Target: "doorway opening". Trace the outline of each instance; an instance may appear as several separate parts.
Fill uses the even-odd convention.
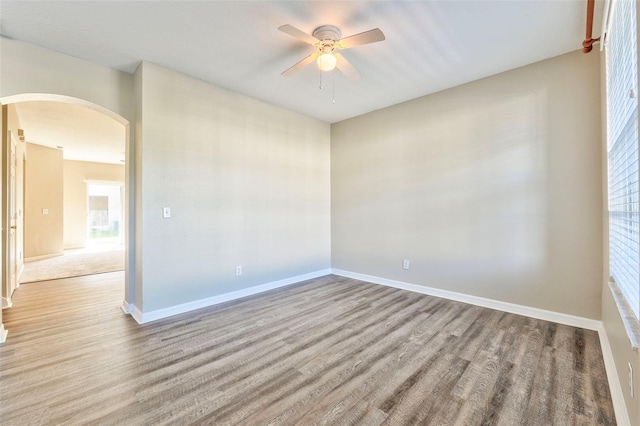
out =
[[[118,270],[124,270],[124,298],[121,308],[126,313],[130,312],[133,298],[128,258],[132,256],[129,246],[133,230],[127,221],[134,209],[132,199],[132,182],[129,178],[130,138],[129,121],[109,110],[81,99],[60,95],[38,94],[24,94],[0,98],[2,108],[3,154],[2,180],[3,184],[3,225],[8,229],[12,225],[9,221],[10,202],[17,201],[19,221],[16,225],[16,245],[3,234],[2,243],[2,298],[10,300],[13,288],[9,284],[15,258],[31,266],[38,262],[53,262],[65,259],[77,261],[79,267],[86,267],[95,256],[69,258],[66,252],[92,245],[112,248],[113,255],[123,266]],[[100,184],[90,196],[107,197],[106,217],[96,221],[94,235],[90,235],[88,200],[89,179],[106,179],[114,179]],[[19,181],[17,195],[10,191],[10,163],[6,157],[11,146],[6,136],[13,133],[20,136],[27,135],[27,139],[18,141],[17,171],[15,175]],[[106,136],[117,133],[118,146],[107,154],[102,148],[88,146],[86,142],[105,144],[116,139]],[[18,283],[34,282],[38,279],[27,281],[24,267],[17,270]],[[74,139],[63,133],[64,129],[76,129],[78,143],[73,146]],[[123,169],[122,176],[111,176],[114,164]],[[93,136],[81,137],[79,129],[93,130]],[[99,186],[112,188],[107,194],[101,193]],[[43,268],[48,275],[53,268],[49,265]],[[56,190],[50,190],[49,185],[54,185]],[[38,207],[27,211],[27,206]],[[67,184],[75,185],[70,191]],[[21,199],[26,203],[22,209]]]
[[[87,184],[88,205],[87,220],[87,248],[93,251],[104,251],[122,249],[124,244],[124,210],[123,195],[124,184],[119,182],[89,182]]]

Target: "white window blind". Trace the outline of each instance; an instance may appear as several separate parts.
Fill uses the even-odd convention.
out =
[[[638,103],[637,93],[638,71],[637,44],[636,0],[613,0],[606,46],[607,121],[608,157],[609,215],[609,244],[610,274],[629,303],[636,316],[640,319],[640,259],[639,194]]]

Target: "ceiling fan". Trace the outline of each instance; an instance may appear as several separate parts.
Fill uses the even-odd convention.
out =
[[[385,36],[381,30],[377,28],[341,39],[341,32],[337,27],[329,25],[320,26],[313,31],[312,35],[306,33],[288,24],[278,27],[279,30],[297,39],[316,47],[317,51],[311,54],[283,72],[282,75],[286,76],[290,76],[315,60],[320,70],[325,71],[331,71],[336,67],[349,78],[354,79],[360,79],[360,73],[336,50],[341,50],[385,40]]]

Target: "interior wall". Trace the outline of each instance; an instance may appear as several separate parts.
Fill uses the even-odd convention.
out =
[[[133,75],[109,68],[87,61],[59,53],[20,41],[0,37],[0,73],[2,80],[0,87],[0,97],[27,94],[55,94],[78,98],[101,106],[133,122],[134,117],[133,92]]]
[[[125,166],[123,165],[67,160],[63,160],[63,180],[64,244],[65,249],[85,247],[87,243],[87,213],[88,209],[87,180],[99,181],[124,182],[125,176]]]
[[[601,314],[602,226],[599,65],[597,56],[573,52],[332,125],[331,143],[332,193],[332,267],[344,270],[599,320]],[[410,261],[410,270],[402,269],[403,258]]]
[[[140,157],[139,165],[142,224],[142,272],[144,312],[164,308],[298,275],[330,268],[330,129],[329,125],[240,94],[222,89],[191,77],[145,62],[141,69],[141,139],[137,141]],[[162,207],[171,207],[171,218],[163,219]],[[236,277],[236,266],[242,266],[242,275]]]
[[[26,167],[25,186],[25,257],[26,261],[63,254],[63,154],[61,150],[50,148],[35,144],[27,143],[27,151],[28,159]]]
[[[0,144],[4,138],[2,136],[6,134],[5,114],[6,109],[4,105],[0,101]],[[7,331],[4,327],[2,319],[2,310],[0,307],[0,343],[4,343],[7,337]],[[4,176],[4,168],[3,161],[0,161],[0,176]],[[4,259],[4,249],[0,243],[0,259]],[[1,286],[4,288],[4,285]]]
[[[142,272],[143,270],[142,255],[143,251],[142,226],[142,191],[142,148],[143,144],[142,123],[143,112],[142,107],[142,76],[144,63],[141,63],[135,71],[134,78],[135,116],[136,117],[133,128],[134,133],[133,146],[133,155],[135,166],[136,164],[135,173],[129,174],[130,178],[134,179],[134,186],[136,189],[133,200],[134,210],[136,213],[130,220],[134,221],[133,229],[135,234],[133,239],[135,246],[133,262],[136,266],[133,272],[132,298],[128,301],[142,311],[144,307],[143,300]]]
[[[0,121],[2,122],[3,132],[0,137],[2,146],[1,163],[5,165],[1,177],[2,189],[1,193],[2,223],[1,227],[2,231],[2,239],[0,243],[3,255],[1,259],[2,271],[1,307],[4,308],[11,305],[10,298],[10,276],[9,243],[10,245],[9,235],[11,223],[10,219],[10,215],[3,213],[8,211],[9,200],[8,181],[8,159],[10,155],[10,149],[9,132],[5,130],[8,120],[8,107],[3,105],[1,111],[2,116]]]

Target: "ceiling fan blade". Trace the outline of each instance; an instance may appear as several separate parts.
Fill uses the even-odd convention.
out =
[[[320,52],[316,52],[306,57],[288,69],[283,72],[282,71],[282,75],[287,76],[289,76],[302,69],[302,68],[316,60],[320,54]]]
[[[279,27],[277,29],[295,38],[304,42],[312,45],[320,41],[313,36],[302,31],[297,28],[287,24]]]
[[[336,66],[337,68],[350,79],[356,80],[360,79],[361,75],[340,53],[334,53],[337,59]]]
[[[361,45],[373,43],[385,40],[385,37],[383,33],[380,29],[376,28],[376,29],[371,30],[351,36],[339,40],[336,44],[339,48],[345,49],[350,48]]]

